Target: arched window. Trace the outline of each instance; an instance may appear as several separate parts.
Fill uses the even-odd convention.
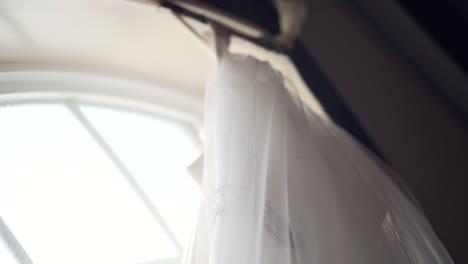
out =
[[[190,121],[199,118],[183,109],[159,109],[165,99],[169,106],[171,100],[190,100],[182,96],[166,96],[156,88],[148,89],[138,84],[100,77],[78,74],[81,81],[77,81],[77,74],[61,73],[58,79],[56,73],[19,73],[9,76],[8,81],[16,80],[17,92],[4,90],[0,98],[0,263],[7,263],[161,263],[179,263],[183,246],[188,242],[194,224],[200,198],[199,190],[186,172],[186,167],[199,155],[199,142],[195,132],[198,128],[195,123]],[[123,99],[125,89],[132,89],[132,94],[146,96],[146,102],[137,98]],[[153,92],[158,92],[158,102],[154,101],[155,110],[151,106]]]

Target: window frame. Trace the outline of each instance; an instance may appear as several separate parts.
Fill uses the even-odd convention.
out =
[[[150,212],[169,238],[179,254],[179,258],[163,260],[158,260],[150,263],[159,264],[168,263],[175,264],[180,262],[182,255],[182,247],[175,237],[172,231],[137,181],[116,154],[112,148],[93,126],[79,108],[79,104],[104,107],[111,109],[118,109],[145,115],[149,115],[178,122],[186,127],[194,137],[194,142],[201,144],[201,140],[197,135],[202,126],[203,102],[196,97],[163,87],[147,83],[110,76],[89,73],[68,71],[22,70],[18,71],[0,71],[0,107],[27,104],[63,104],[94,139],[97,144],[113,162],[116,167],[125,177],[127,182]],[[7,245],[15,251],[27,253],[22,248],[20,242]],[[24,262],[23,258],[18,258],[19,264]]]
[[[5,105],[24,102],[56,102],[70,99],[84,101],[88,104],[97,104],[111,107],[116,106],[123,109],[137,110],[180,121],[187,124],[196,131],[201,129],[203,121],[203,98],[152,83],[128,79],[116,76],[79,71],[39,70],[0,70],[0,104]]]

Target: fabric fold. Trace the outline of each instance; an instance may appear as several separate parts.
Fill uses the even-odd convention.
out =
[[[225,55],[220,63],[217,72],[208,84],[205,111],[206,139],[205,144],[203,185],[204,199],[199,213],[198,224],[192,243],[185,256],[185,263],[194,264],[281,264],[362,264],[366,263],[393,264],[449,264],[453,262],[416,203],[398,182],[395,175],[387,167],[344,131],[328,120],[323,119],[304,105],[298,93],[285,87],[283,78],[266,63],[250,57],[234,55]]]

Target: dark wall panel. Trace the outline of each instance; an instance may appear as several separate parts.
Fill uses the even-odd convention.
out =
[[[468,263],[468,253],[466,249],[468,233],[468,193],[465,188],[468,184],[468,131],[464,123],[460,121],[439,97],[432,92],[427,81],[420,76],[414,66],[402,58],[370,23],[344,1],[334,0],[310,0],[308,20],[302,35],[302,40],[308,51],[312,54],[331,83],[386,159],[407,184],[422,207],[434,229],[457,263]]]

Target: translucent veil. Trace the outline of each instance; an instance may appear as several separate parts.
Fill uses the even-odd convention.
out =
[[[269,64],[250,57],[226,55],[220,63],[216,74],[207,87],[205,115],[205,158],[203,182],[204,199],[199,215],[196,232],[185,257],[185,264],[340,264],[453,263],[450,257],[416,204],[396,182],[391,172],[378,160],[346,133],[331,122],[318,116],[304,104],[296,92],[285,87],[281,76],[271,68]]]

